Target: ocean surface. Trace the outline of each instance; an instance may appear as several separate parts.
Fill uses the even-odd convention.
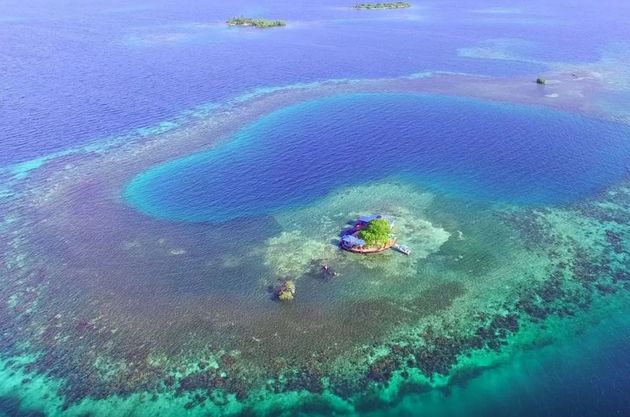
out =
[[[0,416],[296,415],[569,416],[629,416],[630,322],[627,194],[630,162],[630,24],[630,3],[615,1],[463,1],[415,2],[410,10],[356,11],[342,1],[87,1],[6,0],[0,6],[0,212],[3,249],[0,278]],[[581,111],[418,91],[340,92],[287,104],[242,120],[188,153],[185,130],[199,123],[223,123],[216,111],[228,103],[233,112],[280,88],[315,88],[331,80],[344,86],[364,80],[415,80],[443,73],[492,81],[531,79],[558,70],[589,72],[599,82],[592,104]],[[483,344],[444,360],[460,373],[447,379],[443,364],[414,365],[421,383],[405,385],[409,369],[380,373],[372,367],[359,397],[335,391],[315,400],[303,394],[319,390],[294,374],[323,376],[308,366],[312,348],[330,347],[330,357],[354,368],[393,348],[389,333],[396,328],[409,344],[427,328],[413,326],[435,313],[478,325],[482,314],[519,318],[520,330],[507,326],[484,333]],[[357,262],[334,251],[336,233],[365,208],[392,211],[422,238],[402,233],[418,255],[412,261],[395,256]],[[230,408],[256,389],[229,382],[240,354],[263,378],[292,381],[294,388],[273,386],[286,409],[261,394],[256,408]],[[300,277],[295,306],[279,306],[267,293],[275,278]],[[226,28],[225,19],[241,15],[287,19],[286,29]],[[560,274],[570,282],[566,287],[540,290],[517,302],[518,291]],[[339,283],[316,278],[318,262],[329,262],[340,271]],[[210,383],[230,393],[218,399],[203,390],[216,356],[217,372]],[[305,365],[285,374],[281,356]],[[150,156],[152,139],[160,140],[162,154]],[[439,339],[444,352],[457,344]],[[279,333],[286,341],[264,344]],[[543,301],[552,304],[543,315],[538,308]],[[233,373],[248,381],[247,368]],[[168,134],[177,139],[169,150]]]
[[[616,19],[629,13],[625,2],[605,2],[605,6],[586,1],[530,2],[443,1],[435,4],[422,2],[412,9],[377,14],[356,12],[340,1],[303,2],[267,1],[210,2],[202,5],[195,1],[175,2],[78,2],[8,1],[2,3],[0,13],[3,69],[1,73],[3,137],[0,162],[7,163],[26,160],[48,152],[145,127],[153,126],[193,108],[262,88],[340,78],[393,77],[428,71],[449,71],[501,76],[535,73],[544,70],[544,62],[590,62],[600,60],[603,51],[612,44],[627,41],[630,30]],[[229,16],[250,14],[288,19],[293,23],[284,31],[238,31],[221,24]],[[480,52],[497,59],[478,59]]]
[[[380,180],[395,174],[411,177],[417,182],[444,193],[472,199],[528,205],[563,204],[593,195],[626,176],[630,160],[630,131],[626,126],[589,120],[579,116],[555,111],[540,112],[538,108],[485,102],[471,99],[405,94],[383,93],[344,95],[294,105],[272,113],[237,132],[233,138],[209,151],[160,165],[134,179],[127,188],[126,195],[129,202],[148,214],[167,219],[190,221],[223,221],[266,215],[286,207],[308,204],[342,186]]]

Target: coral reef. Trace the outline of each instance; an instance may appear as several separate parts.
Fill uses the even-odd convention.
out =
[[[329,410],[334,399],[341,414],[377,403],[372,394],[386,391],[394,402],[405,389],[422,391],[462,384],[518,347],[536,347],[554,339],[548,322],[567,320],[630,291],[628,238],[630,219],[630,184],[619,184],[588,200],[561,207],[486,206],[459,202],[410,185],[398,178],[341,189],[304,208],[295,208],[237,225],[253,241],[230,243],[231,226],[177,225],[145,221],[112,203],[111,194],[123,179],[105,175],[114,166],[134,165],[143,151],[137,149],[132,159],[124,159],[125,152],[77,157],[73,162],[86,167],[59,171],[65,161],[34,173],[32,178],[15,189],[20,198],[2,201],[0,272],[0,306],[2,370],[19,378],[19,385],[53,388],[45,394],[65,412],[93,400],[144,398],[138,404],[157,403],[156,398],[174,398],[186,407],[255,414],[253,406],[266,398],[269,412],[289,409],[295,399],[311,398],[304,407]],[[377,259],[346,256],[335,248],[339,224],[366,211],[393,213],[400,231],[399,238],[415,250],[412,258],[389,253]],[[260,289],[259,277],[292,277],[300,286],[299,301],[279,308]],[[197,139],[185,135],[180,143],[207,144],[206,134]],[[73,199],[80,194],[101,217]],[[164,142],[146,143],[146,148],[164,149]],[[172,236],[173,242],[158,242],[162,236]],[[151,159],[169,158],[172,150]],[[46,384],[32,384],[48,377]]]
[[[282,301],[291,301],[295,298],[296,288],[294,281],[290,280],[280,280],[274,290],[274,296],[277,300]]]

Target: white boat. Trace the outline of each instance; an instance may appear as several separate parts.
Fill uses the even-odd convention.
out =
[[[409,246],[396,244],[392,247],[396,250],[406,255],[410,255],[411,253],[411,249],[408,247]]]

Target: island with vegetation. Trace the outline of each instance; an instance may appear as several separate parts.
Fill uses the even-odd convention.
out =
[[[536,83],[540,85],[546,85],[547,83],[546,79],[542,77],[538,77],[540,78],[537,78]]]
[[[245,17],[234,17],[227,21],[227,25],[232,26],[249,26],[259,28],[282,27],[286,26],[286,21],[282,20],[258,19]]]
[[[352,252],[359,253],[379,253],[389,249],[395,245],[395,240],[392,236],[392,221],[380,215],[373,215],[371,216],[364,216],[360,217],[353,228],[345,232],[341,238],[340,245],[342,249]]]
[[[378,2],[380,3],[361,3],[354,6],[355,9],[398,9],[407,8],[411,7],[411,4],[407,2],[390,2],[384,3]]]

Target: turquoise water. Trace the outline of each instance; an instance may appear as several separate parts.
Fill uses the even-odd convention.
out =
[[[125,197],[131,205],[150,215],[167,219],[193,221],[224,221],[245,217],[266,215],[288,207],[309,203],[341,186],[371,182],[393,175],[401,175],[440,192],[468,199],[529,205],[562,204],[590,196],[625,176],[630,158],[630,128],[549,109],[433,95],[380,93],[340,95],[293,105],[263,117],[240,130],[228,141],[208,151],[159,165],[137,176],[126,188]]]
[[[590,319],[586,314],[571,322],[551,321],[548,331],[554,334],[553,339],[539,335],[532,347],[512,352],[501,365],[489,367],[472,380],[466,380],[447,391],[416,395],[412,394],[394,410],[366,414],[371,416],[388,415],[473,416],[535,416],[539,417],[602,416],[627,416],[630,409],[626,402],[627,374],[626,352],[630,346],[628,311],[629,306],[626,301],[596,312]]]

